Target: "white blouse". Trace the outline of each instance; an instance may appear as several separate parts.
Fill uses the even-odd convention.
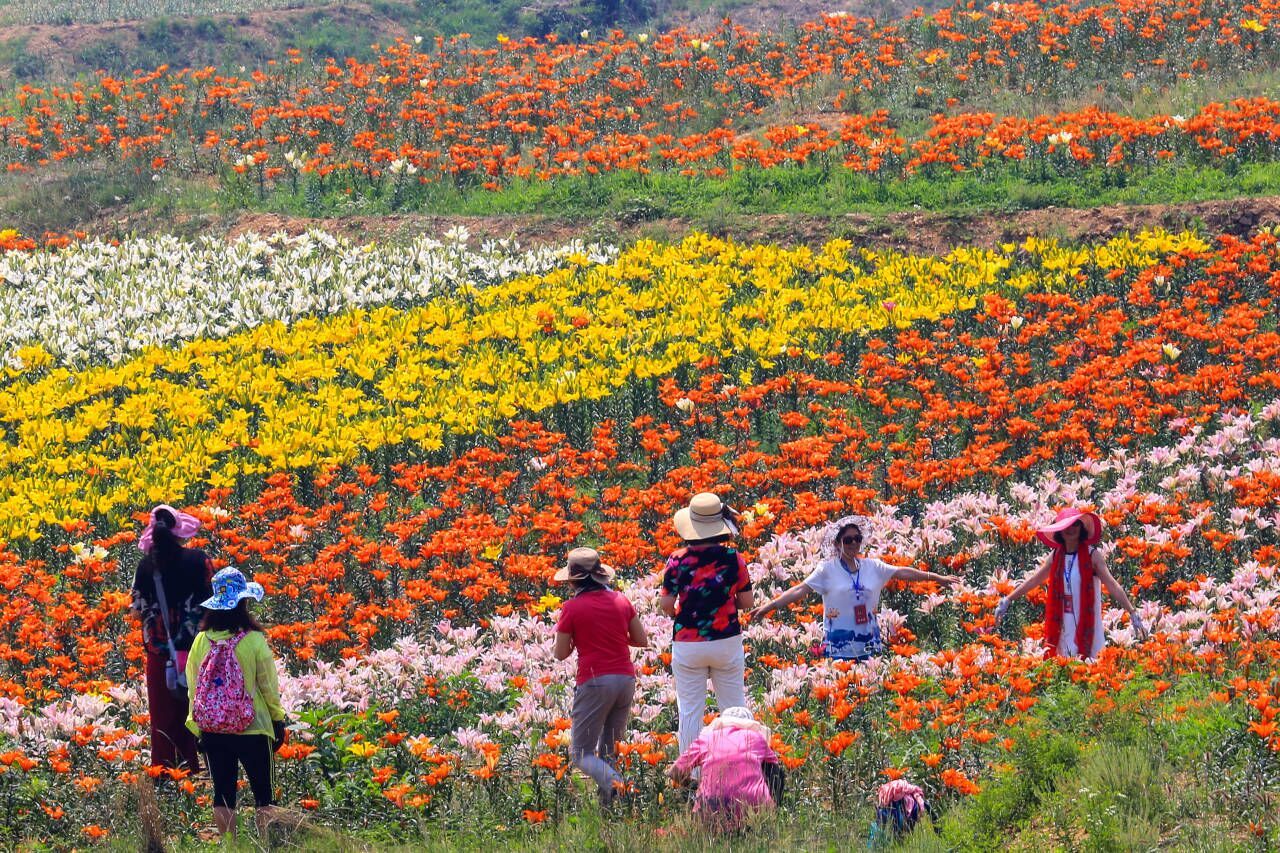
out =
[[[1067,554],[1064,561],[1064,590],[1069,590],[1074,605],[1070,614],[1064,610],[1057,654],[1064,657],[1080,657],[1076,642],[1077,616],[1081,599],[1081,588],[1080,573],[1076,568],[1077,554]],[[1101,596],[1101,582],[1095,573],[1093,580],[1094,634],[1091,654],[1088,659],[1092,659],[1100,653],[1105,643],[1105,635],[1102,623]]]

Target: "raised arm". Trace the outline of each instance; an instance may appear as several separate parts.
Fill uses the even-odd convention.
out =
[[[1052,554],[1045,557],[1039,568],[1026,577],[1009,595],[1001,599],[997,605],[995,612],[995,616],[997,624],[1001,622],[1010,603],[1026,594],[1030,590],[1044,583],[1048,578],[1052,565]]]
[[[772,600],[767,602],[752,610],[750,614],[753,621],[763,617],[773,610],[790,605],[807,597],[813,590],[802,582],[795,585]]]

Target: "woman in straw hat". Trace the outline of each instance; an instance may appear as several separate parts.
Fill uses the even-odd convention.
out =
[[[1048,648],[1046,656],[1077,657],[1091,660],[1100,653],[1105,643],[1101,617],[1101,589],[1103,585],[1128,614],[1139,637],[1146,638],[1146,629],[1127,594],[1110,573],[1102,555],[1094,546],[1102,539],[1102,521],[1096,514],[1066,507],[1058,512],[1054,522],[1036,530],[1036,537],[1052,550],[1039,567],[998,604],[995,613],[997,624],[1003,619],[1010,603],[1035,588],[1047,582],[1044,640]]]
[[[720,708],[745,705],[745,656],[738,613],[753,606],[753,590],[743,556],[726,544],[738,531],[733,521],[737,514],[712,493],[695,494],[688,505],[674,514],[674,526],[686,544],[668,557],[663,578],[660,606],[674,620],[671,662],[677,695],[680,751],[684,752],[698,735],[706,705],[708,679],[712,681]]]
[[[554,657],[564,661],[576,648],[578,654],[576,684],[571,714],[572,726],[571,757],[574,763],[596,783],[602,804],[610,804],[622,791],[624,782],[613,766],[616,744],[624,732],[631,712],[636,682],[629,647],[647,647],[648,637],[631,602],[621,593],[607,588],[614,571],[602,562],[594,548],[571,549],[565,566],[554,575],[555,582],[572,584],[575,593],[562,607],[555,631]]]
[[[133,580],[131,609],[140,618],[145,656],[144,665],[151,738],[151,765],[177,768],[180,762],[195,772],[200,768],[196,741],[184,724],[188,711],[186,687],[180,678],[203,613],[199,603],[210,595],[211,564],[204,553],[181,544],[200,530],[200,520],[165,504],[151,509],[148,523],[137,543],[143,553]]]
[[[891,581],[932,581],[949,587],[961,583],[961,578],[887,564],[877,559],[860,556],[860,550],[869,532],[867,520],[859,516],[848,516],[830,524],[824,542],[825,559],[801,582],[752,612],[752,619],[761,618],[773,610],[800,601],[815,592],[822,597],[824,614],[824,648],[828,657],[839,660],[863,661],[882,650],[882,642],[877,617],[877,610],[882,589]]]

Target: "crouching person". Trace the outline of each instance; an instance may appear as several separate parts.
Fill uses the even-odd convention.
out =
[[[648,646],[647,635],[630,600],[608,586],[614,570],[601,563],[598,552],[590,548],[576,548],[569,552],[567,564],[553,576],[556,582],[573,584],[574,595],[563,605],[556,628],[553,656],[563,661],[576,649],[578,655],[576,685],[571,715],[572,725],[571,757],[574,763],[596,783],[602,805],[610,805],[624,790],[623,780],[613,766],[617,742],[626,730],[637,685],[629,648]]]
[[[701,777],[693,809],[709,829],[719,832],[734,831],[741,828],[747,816],[755,811],[773,808],[775,804],[766,776],[765,764],[777,765],[779,758],[770,746],[768,728],[756,720],[747,707],[729,707],[703,728],[697,738],[667,771],[675,782],[687,781],[694,767],[701,767]]]

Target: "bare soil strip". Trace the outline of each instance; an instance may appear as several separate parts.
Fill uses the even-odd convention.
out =
[[[1122,233],[1157,227],[1175,230],[1194,227],[1207,233],[1245,235],[1258,228],[1280,226],[1280,195],[1168,205],[1110,206],[1088,209],[1045,208],[1041,210],[945,214],[917,211],[874,216],[856,213],[833,217],[780,214],[733,217],[708,230],[740,240],[797,244],[818,244],[837,236],[861,245],[931,254],[944,253],[957,244],[989,247],[1035,235],[1075,242],[1092,242]],[[201,222],[151,223],[156,226],[177,225],[183,233],[194,230],[231,237],[246,233],[302,232],[312,227],[358,240],[392,240],[421,233],[440,234],[460,225],[479,238],[514,238],[527,245],[557,244],[576,237],[629,241],[640,238],[677,239],[700,226],[682,219],[663,219],[637,223],[568,221],[548,216],[436,216],[425,214],[312,219],[257,212]]]

